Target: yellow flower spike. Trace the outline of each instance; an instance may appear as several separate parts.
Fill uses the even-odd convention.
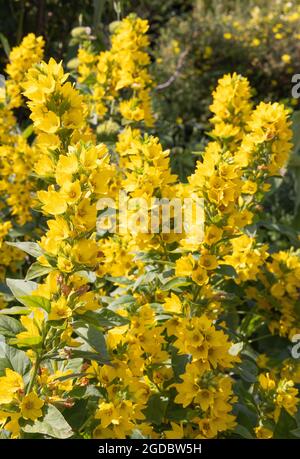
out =
[[[7,91],[9,99],[10,99],[9,104],[11,108],[16,108],[22,105],[22,100],[21,96],[22,88],[22,84],[25,80],[25,75],[28,70],[42,59],[43,55],[45,42],[41,36],[37,37],[32,33],[31,33],[24,37],[20,45],[13,48],[10,53],[9,60],[10,61],[5,70],[9,77],[7,84]]]

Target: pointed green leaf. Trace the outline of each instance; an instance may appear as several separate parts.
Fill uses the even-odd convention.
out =
[[[29,309],[25,307],[17,306],[13,306],[15,307],[7,308],[0,310],[0,315],[4,314],[5,315],[27,315],[31,313],[32,312],[31,309]]]
[[[35,433],[60,439],[65,439],[70,437],[74,434],[70,426],[65,419],[60,411],[56,407],[52,405],[47,405],[46,412],[43,418],[37,420],[31,425],[27,424],[21,429],[27,433]]]
[[[0,315],[0,334],[4,336],[10,337],[14,337],[15,336],[19,333],[24,330],[24,329],[21,323],[17,320],[11,317],[3,315]]]
[[[17,248],[27,253],[35,258],[39,257],[39,256],[43,255],[43,253],[39,245],[40,244],[38,244],[34,242],[6,242],[6,244]]]
[[[24,376],[28,375],[31,368],[31,363],[24,351],[15,348],[8,345],[4,342],[0,342],[0,376],[5,375],[5,368],[9,368],[17,372],[21,375]]]
[[[19,302],[20,300],[25,306],[33,308],[38,307],[39,307],[45,310],[49,313],[51,308],[51,304],[49,299],[40,296],[30,295],[28,296],[23,296],[19,298]]]
[[[38,286],[38,284],[34,282],[30,281],[26,281],[21,279],[8,279],[10,278],[6,279],[7,286],[8,286],[15,297],[15,298],[19,300],[19,302],[27,306],[26,302],[22,301],[21,297],[26,297],[30,295],[31,295],[32,291],[36,290]]]
[[[32,264],[28,270],[26,275],[25,280],[31,280],[45,275],[49,273],[54,270],[54,268],[50,266],[44,266],[37,262],[36,262]]]

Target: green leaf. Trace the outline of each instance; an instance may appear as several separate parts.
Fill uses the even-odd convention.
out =
[[[0,40],[5,53],[7,57],[8,59],[11,51],[9,43],[7,39],[4,35],[5,34],[0,33]]]
[[[107,359],[98,353],[90,351],[86,351],[78,349],[72,349],[74,348],[70,349],[71,358],[80,358],[91,361],[94,360],[100,363],[105,364],[109,364],[109,359]]]
[[[297,428],[293,430],[291,430],[291,434],[296,437],[299,438],[300,438],[300,427]]]
[[[109,305],[109,306],[111,309],[115,309],[117,306],[127,304],[131,304],[136,302],[136,299],[131,295],[124,295],[112,301]]]
[[[186,420],[188,416],[189,409],[188,407],[184,408],[179,405],[173,403],[169,404],[166,411],[166,416],[168,420],[176,422]]]
[[[271,230],[269,231],[274,231],[288,238],[290,243],[294,246],[298,248],[300,244],[296,230],[288,226],[282,224],[269,222],[270,221],[260,221],[258,224],[259,227],[261,227]],[[300,155],[299,158],[300,160]]]
[[[83,315],[80,316],[88,322],[102,327],[111,328],[128,324],[129,322],[128,318],[123,317],[108,308],[104,308],[98,312],[96,311],[88,311]]]
[[[0,282],[0,293],[3,293],[5,295],[11,295],[11,291],[10,290],[6,284],[2,282]]]
[[[237,277],[237,273],[233,266],[225,264],[220,264],[222,265],[219,265],[216,271],[216,273],[221,275],[224,276],[236,278]]]
[[[172,347],[172,354],[171,360],[172,364],[172,368],[174,372],[174,375],[178,377],[179,376],[185,372],[185,368],[190,359],[188,355],[182,354],[178,354],[176,349]]]
[[[144,285],[148,285],[152,282],[153,282],[157,275],[155,272],[151,272],[151,271],[143,275],[140,275],[135,282],[132,288],[134,292],[139,286]],[[145,262],[147,261],[145,260],[144,260]],[[148,262],[151,263],[151,261]]]
[[[159,394],[154,394],[149,398],[147,407],[144,411],[144,413],[148,422],[158,425],[161,425],[165,416],[167,408],[168,402],[168,398],[163,396]]]
[[[33,242],[6,242],[7,245],[13,246],[27,253],[35,258],[39,257],[39,256],[43,255],[43,253],[40,247],[37,243]]]
[[[69,374],[55,378],[54,381],[58,381],[62,382],[66,381],[70,379],[74,379],[79,377],[83,377],[87,374],[85,372],[81,372],[79,373],[75,373]]]
[[[257,423],[257,409],[256,402],[253,395],[249,391],[249,384],[241,379],[235,382],[234,389],[235,395],[238,395],[241,404],[237,403],[234,408],[237,412],[242,411],[243,413],[247,412],[246,416],[247,424],[243,423],[250,431]]]
[[[74,330],[75,333],[90,345],[93,350],[95,350],[99,357],[104,361],[109,361],[110,359],[108,352],[107,352],[105,339],[103,333],[93,325],[89,324],[89,325],[84,324],[84,322],[78,321],[73,324]]]
[[[177,290],[178,288],[187,286],[191,284],[191,281],[186,278],[176,277],[166,282],[163,286],[162,284],[161,290],[167,291],[170,290]]]
[[[296,429],[297,429],[297,424],[295,419],[283,408],[282,407],[280,414],[277,424],[276,424],[273,436],[274,439],[292,439],[297,437],[291,432]]]
[[[22,133],[22,137],[26,139],[33,133],[34,129],[34,127],[32,123],[28,125]]]
[[[31,313],[32,311],[29,309],[25,307],[17,306],[13,306],[15,307],[7,308],[0,310],[0,316],[1,314],[10,315],[27,315]]]
[[[292,122],[293,140],[294,149],[294,153],[296,153],[299,151],[300,147],[300,111],[298,110],[299,111],[294,111],[291,118]]]
[[[0,342],[0,374],[1,376],[5,374],[5,369],[9,368],[17,372],[24,377],[29,374],[31,367],[31,363],[24,351],[15,348],[7,345],[5,342]]]
[[[24,329],[21,323],[17,320],[11,317],[3,315],[1,315],[0,318],[0,334],[4,336],[10,337],[14,337],[15,336],[19,333],[24,330]]]
[[[237,372],[245,382],[255,383],[257,379],[258,370],[256,364],[248,359],[244,359],[237,367]]]
[[[71,437],[73,434],[71,427],[67,422],[61,413],[56,407],[52,405],[48,405],[46,409],[46,413],[42,419],[37,419],[32,425],[26,424],[26,426],[22,427],[22,430],[27,433],[36,433],[45,435],[60,439],[65,439]]]
[[[27,306],[26,302],[21,299],[22,297],[26,297],[30,295],[31,295],[32,291],[36,290],[38,286],[38,284],[34,282],[30,281],[26,281],[21,279],[11,279],[7,278],[6,281],[7,285],[10,289],[13,294],[18,301],[26,306]]]
[[[36,336],[35,337],[17,338],[19,339],[13,338],[11,338],[9,342],[12,344],[18,345],[18,347],[35,347],[40,345],[42,341],[42,337]]]
[[[252,410],[248,407],[244,405],[244,401],[241,402],[243,403],[237,403],[235,404],[233,414],[237,416],[236,417],[238,425],[242,425],[245,428],[250,432],[257,426],[258,420],[259,419],[255,411]],[[241,435],[241,432],[238,433]]]
[[[107,276],[106,279],[111,282],[115,284],[121,284],[128,285],[132,283],[132,280],[131,280],[124,276],[115,277],[111,276]]]
[[[51,308],[51,301],[46,298],[39,296],[30,295],[28,296],[23,296],[19,298],[19,302],[20,300],[25,306],[33,308],[38,307],[42,308],[43,309],[49,313]]]
[[[25,280],[29,280],[34,279],[38,277],[40,277],[51,272],[54,268],[50,266],[44,266],[37,262],[34,262],[29,268],[26,275]]]
[[[255,438],[253,436],[247,428],[242,425],[237,425],[234,431],[234,432],[243,438],[251,439]]]
[[[64,414],[68,423],[69,423],[72,428],[73,429],[78,430],[88,418],[88,412],[87,408],[88,400],[86,399],[81,398],[81,399],[76,400],[74,407],[70,410],[65,410]]]

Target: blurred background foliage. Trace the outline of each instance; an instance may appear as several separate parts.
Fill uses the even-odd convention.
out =
[[[210,113],[211,93],[219,78],[225,73],[236,72],[248,77],[254,90],[254,101],[282,101],[293,111],[295,144],[300,145],[300,118],[298,110],[298,100],[291,97],[292,75],[299,72],[300,52],[300,0],[173,0],[119,0],[0,0],[0,30],[1,34],[0,73],[4,72],[9,48],[19,43],[24,35],[30,32],[43,35],[46,41],[46,57],[52,56],[70,63],[76,56],[81,39],[91,39],[95,49],[100,51],[109,45],[109,24],[132,12],[149,20],[151,45],[152,73],[157,85],[152,95],[157,120],[153,133],[159,136],[164,146],[170,148],[173,168],[183,181],[191,173],[206,143]],[[289,229],[300,230],[300,153],[297,147],[283,179],[275,180],[264,207],[268,222],[267,237],[283,249],[291,244]],[[78,34],[79,27],[86,28]]]

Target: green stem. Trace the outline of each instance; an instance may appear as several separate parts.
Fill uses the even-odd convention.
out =
[[[272,334],[267,334],[262,336],[249,340],[248,343],[251,343],[259,341],[273,336]]]
[[[33,368],[33,372],[28,386],[27,389],[26,394],[29,394],[32,390],[34,386],[37,374],[38,374],[39,366],[40,366],[41,358],[39,354],[37,352],[36,354],[36,358],[35,363]]]

